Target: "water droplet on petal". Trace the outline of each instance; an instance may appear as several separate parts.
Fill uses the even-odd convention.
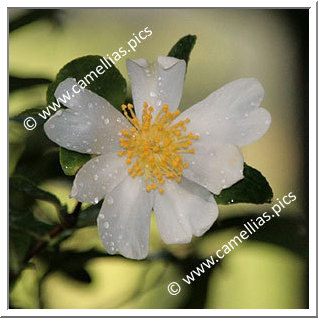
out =
[[[150,94],[151,97],[156,97],[157,96],[155,92],[151,91]]]
[[[122,121],[120,120],[122,119],[118,118],[115,120],[119,123]]]
[[[59,110],[56,112],[56,116],[61,116],[63,112],[61,111],[63,110]]]
[[[52,124],[51,123],[50,128],[54,129],[52,128],[55,128],[55,126],[56,125]]]
[[[93,177],[94,181],[97,181],[98,179],[98,175],[94,175]]]
[[[99,200],[98,197],[95,197],[94,199],[94,203],[97,204]]]
[[[104,228],[107,229],[109,228],[109,222],[105,222],[104,224]]]
[[[108,125],[109,123],[109,119],[107,117],[104,121],[105,125]]]
[[[108,205],[112,205],[114,201],[112,197],[111,196],[107,196],[106,201],[106,202]]]
[[[99,219],[104,219],[106,217],[102,214],[99,214],[98,218],[99,216]]]

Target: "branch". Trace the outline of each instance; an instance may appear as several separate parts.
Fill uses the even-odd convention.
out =
[[[55,237],[62,232],[66,228],[71,228],[75,226],[76,225],[81,208],[82,203],[78,202],[72,214],[66,215],[63,223],[58,225],[52,230],[48,233],[48,235],[51,239]],[[29,260],[40,252],[47,246],[48,242],[43,240],[41,240],[37,242],[37,243],[27,256],[24,262],[28,262]]]

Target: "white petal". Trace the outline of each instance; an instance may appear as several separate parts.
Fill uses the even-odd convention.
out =
[[[131,83],[134,104],[136,115],[140,119],[142,114],[143,104],[145,102],[154,107],[153,117],[159,111],[164,103],[169,104],[169,110],[173,111],[177,109],[181,99],[184,81],[186,66],[185,61],[170,57],[160,56],[154,65],[149,65],[145,59],[127,60],[127,68]]]
[[[243,167],[244,159],[238,147],[230,144],[221,144],[210,140],[210,142],[203,142],[199,140],[195,141],[193,145],[196,151],[195,154],[183,154],[183,160],[189,163],[189,167],[184,169],[183,175],[191,180],[198,183],[213,193],[218,194],[225,188],[229,187],[243,178]]]
[[[126,118],[108,102],[104,99],[88,90],[84,89],[81,93],[75,95],[74,99],[66,105],[71,107],[70,109],[60,110],[44,124],[44,129],[48,137],[53,141],[63,147],[77,152],[98,154],[105,153],[114,152],[119,149],[119,136],[122,129],[128,129],[130,125]],[[73,79],[67,79],[60,84],[57,90],[59,92],[66,89],[71,90]]]
[[[103,244],[109,254],[114,254],[117,252],[128,258],[137,259],[142,259],[147,256],[149,249],[149,241],[150,219],[152,204],[152,195],[145,191],[144,183],[141,178],[132,178],[128,175],[125,180],[114,189],[110,194],[106,196],[97,221],[100,236]]]
[[[82,202],[88,202],[96,204],[99,201],[104,198],[105,194],[111,192],[128,174],[127,166],[124,158],[119,157],[117,154],[113,153],[96,157],[92,159],[83,166],[76,175],[72,189],[71,196]]]
[[[178,121],[188,117],[191,121],[187,126],[190,131],[201,134],[200,136],[207,134],[211,135],[216,140],[241,146],[247,145],[259,139],[265,134],[269,127],[271,122],[271,118],[268,111],[259,107],[264,96],[264,90],[260,82],[253,78],[242,78],[229,83],[219,89],[197,104],[191,107],[180,115],[177,119]]]
[[[185,178],[183,178],[180,184],[168,181],[165,185],[165,190],[164,194],[157,194],[155,198],[154,211],[156,217],[156,221],[161,237],[166,244],[183,244],[191,242],[192,235],[199,236],[203,235],[212,225],[218,216],[218,207],[213,196],[209,191],[197,184]]]

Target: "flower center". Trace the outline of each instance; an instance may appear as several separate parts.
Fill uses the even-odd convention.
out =
[[[164,104],[162,108],[154,119],[152,113],[155,110],[145,102],[142,117],[142,122],[138,120],[134,113],[132,104],[122,105],[122,109],[126,118],[131,122],[132,126],[129,132],[125,129],[121,131],[123,138],[120,138],[120,146],[125,150],[117,152],[119,156],[126,156],[126,162],[130,167],[128,171],[132,178],[139,176],[145,177],[147,191],[158,189],[159,193],[163,194],[165,190],[159,186],[164,184],[167,179],[181,182],[181,177],[183,173],[183,169],[189,166],[188,162],[183,162],[181,155],[183,153],[195,153],[194,148],[189,148],[192,144],[192,140],[196,140],[200,137],[191,133],[185,135],[186,129],[185,124],[190,122],[189,117],[173,125],[171,124],[180,113],[179,109],[172,113],[168,109],[168,105]]]

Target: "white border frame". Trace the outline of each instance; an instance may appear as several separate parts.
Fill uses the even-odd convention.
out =
[[[309,76],[310,80],[309,87],[309,167],[310,171],[309,178],[309,214],[310,218],[309,229],[309,278],[309,309],[237,309],[233,310],[223,309],[100,309],[7,309],[7,301],[8,297],[7,284],[8,277],[7,256],[1,263],[1,289],[0,316],[92,316],[103,316],[107,315],[118,316],[158,316],[162,315],[185,316],[274,316],[316,316],[316,199],[316,84],[316,2],[312,1],[239,1],[208,1],[196,0],[196,8],[207,8],[212,5],[217,8],[309,8],[309,25],[310,29],[309,36]],[[132,3],[135,7],[169,7],[178,7],[177,1],[162,0],[156,4],[138,0],[133,2],[125,1],[118,1],[107,7],[125,7],[131,8]],[[24,7],[25,3],[20,0],[5,1],[5,6],[1,6],[1,43],[6,43],[8,39],[7,30],[7,9],[11,7]],[[72,7],[72,1],[66,0],[57,0],[44,3],[40,0],[28,1],[28,8],[35,7]],[[5,107],[0,107],[1,117],[0,133],[2,146],[7,149],[8,128],[7,123],[8,113],[5,113]],[[7,214],[2,211],[2,217],[0,239],[3,255],[7,255]],[[81,4],[82,8],[94,7],[105,8],[105,0],[90,0],[87,5]],[[8,50],[2,49],[0,54],[3,67],[3,74],[7,74]],[[7,179],[1,178],[2,199],[8,204],[7,192],[8,174]],[[1,96],[8,96],[8,77],[7,86],[1,85]],[[7,167],[6,157],[1,157],[1,167]]]

